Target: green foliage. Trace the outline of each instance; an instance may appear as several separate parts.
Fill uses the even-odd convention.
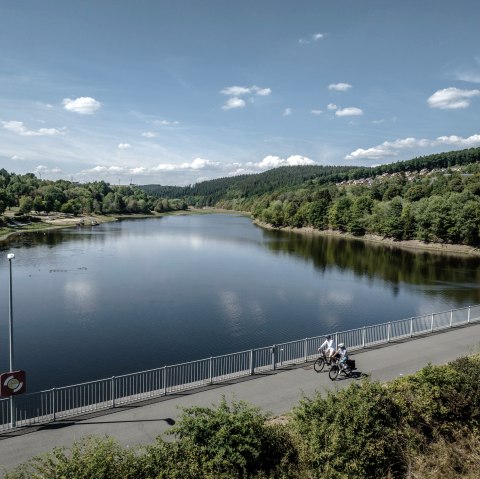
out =
[[[186,477],[195,477],[195,471],[201,471],[208,477],[229,477],[233,478],[250,477],[262,473],[266,477],[288,477],[296,468],[295,450],[288,436],[280,426],[272,426],[267,423],[268,415],[242,401],[233,401],[230,406],[223,398],[219,405],[214,408],[191,407],[184,410],[181,419],[171,430],[178,440],[176,447],[181,450],[179,456],[187,455],[188,467],[192,475]],[[165,444],[160,444],[161,450],[165,448]]]
[[[139,479],[135,454],[131,451],[122,447],[112,438],[105,438],[89,437],[74,443],[70,450],[63,448],[56,448],[50,453],[33,459],[26,464],[5,475],[5,479],[41,479],[45,478],[54,479]]]
[[[303,458],[312,474],[315,478],[368,478],[385,477],[388,471],[395,468],[401,445],[397,428],[401,410],[385,392],[385,388],[380,384],[366,381],[359,385],[352,384],[347,388],[336,393],[329,393],[324,397],[318,394],[312,399],[304,398],[294,410],[293,425],[297,433],[304,440]]]
[[[33,174],[20,175],[8,174],[2,175],[0,171],[0,215],[7,207],[18,206],[21,214],[27,214],[32,210],[38,212],[59,212],[76,215],[81,214],[131,214],[135,213],[148,214],[155,208],[157,201],[162,201],[149,195],[139,188],[134,186],[111,186],[102,181],[82,185],[64,180],[53,181],[37,179]],[[171,201],[162,211],[167,211],[187,209],[184,199]]]

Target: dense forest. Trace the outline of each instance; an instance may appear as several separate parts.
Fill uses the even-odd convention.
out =
[[[155,185],[135,186],[113,186],[101,181],[81,184],[64,180],[52,181],[39,179],[32,174],[18,175],[0,169],[0,215],[8,208],[16,207],[19,215],[55,211],[70,214],[148,214],[154,211],[159,213],[196,207],[213,207],[250,212],[253,218],[276,227],[309,227],[321,230],[333,230],[359,236],[373,234],[396,240],[409,240],[416,239],[427,242],[461,244],[475,246],[480,245],[480,147],[421,157],[371,168],[346,166],[298,166],[277,168],[263,173],[215,179],[184,187]]]

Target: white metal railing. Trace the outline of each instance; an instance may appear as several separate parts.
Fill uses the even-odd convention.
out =
[[[306,362],[317,357],[317,351],[325,336],[314,337],[175,365],[64,387],[16,396],[14,406],[15,421],[16,427],[36,425],[80,415],[195,388],[275,369],[282,366]],[[337,345],[342,342],[351,350],[357,350],[419,335],[480,321],[480,305],[467,307],[339,332],[332,333]],[[12,428],[10,398],[0,399],[0,432]]]

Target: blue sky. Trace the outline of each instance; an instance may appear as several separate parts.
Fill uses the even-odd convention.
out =
[[[12,2],[0,1],[0,166],[14,173],[34,172],[44,178],[88,181],[101,179],[114,183],[184,185],[218,177],[257,172],[286,164],[353,165],[377,165],[433,153],[480,146],[480,2],[476,0],[308,0],[304,1],[268,0],[135,0],[20,0]]]

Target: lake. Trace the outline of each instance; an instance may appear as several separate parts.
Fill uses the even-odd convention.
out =
[[[15,368],[26,370],[29,392],[183,362],[383,322],[480,303],[480,259],[403,250],[356,240],[265,230],[253,224],[249,218],[240,215],[208,214],[127,220],[99,225],[93,228],[74,228],[22,235],[1,246],[0,257],[0,371],[8,371],[8,253],[13,252],[13,308],[15,343]]]

